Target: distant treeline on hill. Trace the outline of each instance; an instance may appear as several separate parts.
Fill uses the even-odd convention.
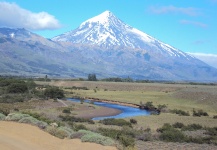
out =
[[[173,84],[181,84],[198,85],[207,85],[216,86],[217,84],[217,82],[207,82],[187,81],[181,81],[163,80],[158,80],[140,79],[134,79],[129,77],[125,78],[117,77],[113,77],[98,79],[96,75],[97,74],[88,74],[87,78],[74,78],[70,79],[62,78],[49,78],[46,74],[45,77],[36,77],[12,76],[1,76],[0,74],[0,78],[9,78],[20,79],[27,80],[25,79],[30,79],[34,81],[41,81],[50,82],[52,80],[58,80],[75,81],[96,81],[113,82],[126,82],[143,83],[156,83]]]

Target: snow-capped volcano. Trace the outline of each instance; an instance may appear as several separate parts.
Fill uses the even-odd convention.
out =
[[[217,69],[213,68],[201,61],[175,48],[156,39],[145,33],[126,24],[116,17],[109,11],[105,11],[105,12],[84,22],[76,29],[53,38],[52,40],[44,38],[25,29],[18,29],[0,28],[0,74],[5,73],[17,74],[20,73],[21,75],[25,74],[29,75],[33,74],[37,75],[41,74],[45,75],[72,77],[85,77],[90,73],[95,73],[99,78],[108,77],[130,77],[134,79],[167,80],[179,80],[202,81],[217,81]]]
[[[126,47],[136,49],[142,49],[148,51],[155,49],[155,51],[157,51],[165,55],[176,56],[180,57],[182,56],[187,57],[191,57],[191,56],[176,49],[171,46],[160,41],[141,31],[126,24],[115,16],[112,12],[108,11],[106,11],[101,14],[90,19],[89,19],[81,24],[77,29],[55,37],[51,40],[58,41],[65,41],[75,43],[81,43],[91,45],[96,45],[104,48],[108,48],[110,49],[113,47]]]

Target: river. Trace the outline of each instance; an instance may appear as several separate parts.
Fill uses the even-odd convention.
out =
[[[113,116],[99,117],[92,118],[92,120],[102,120],[108,118],[125,118],[137,116],[145,116],[150,115],[150,112],[146,110],[132,107],[128,106],[126,106],[115,104],[103,102],[94,102],[94,105],[101,106],[105,107],[112,108],[116,109],[121,110],[121,113],[117,115]],[[69,98],[68,100],[76,102],[79,102],[80,104],[80,100],[79,99],[75,99]],[[90,103],[90,100],[84,100],[84,102],[89,103]]]

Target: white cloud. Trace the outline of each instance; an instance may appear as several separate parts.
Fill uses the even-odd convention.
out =
[[[200,27],[205,28],[207,27],[207,24],[206,24],[199,22],[186,20],[181,20],[180,23],[183,24],[188,24]]]
[[[175,14],[173,13],[183,14],[191,16],[197,16],[201,14],[201,13],[197,8],[189,7],[176,7],[171,5],[169,6],[151,6],[149,9],[150,12],[157,14],[163,14],[170,13]]]
[[[212,54],[198,53],[192,53],[188,52],[188,54],[192,55],[197,58],[203,61],[209,65],[213,67],[217,68],[217,54]]]
[[[36,13],[30,11],[22,8],[17,5],[18,4],[5,2],[0,2],[0,26],[6,27],[10,27],[25,28],[32,30],[44,30],[48,29],[50,30],[60,28],[61,26],[59,22],[55,17],[51,15],[46,12],[42,12]]]

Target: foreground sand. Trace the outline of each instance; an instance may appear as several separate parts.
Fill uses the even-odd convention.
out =
[[[59,139],[41,130],[37,127],[26,124],[24,124],[13,122],[0,121],[0,150],[118,150],[114,147],[106,146],[99,145],[99,144],[83,142],[83,143],[78,139]]]

